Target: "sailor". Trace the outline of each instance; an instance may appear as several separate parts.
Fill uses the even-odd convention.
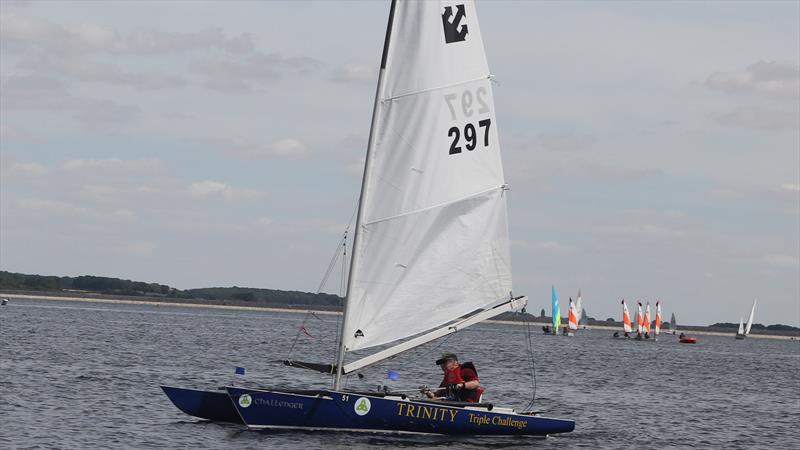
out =
[[[432,391],[427,389],[423,391],[426,396],[430,398],[440,397],[444,396],[449,400],[468,402],[475,403],[480,402],[484,389],[481,385],[474,364],[471,362],[459,363],[457,355],[449,352],[444,352],[436,362],[441,368],[444,373],[444,378],[438,390]]]

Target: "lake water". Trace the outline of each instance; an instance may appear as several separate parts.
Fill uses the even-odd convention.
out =
[[[536,376],[535,408],[552,416],[576,420],[576,432],[544,439],[516,438],[459,438],[435,436],[381,436],[346,433],[254,432],[239,426],[199,421],[178,411],[160,390],[159,384],[211,388],[232,383],[245,386],[330,387],[328,377],[275,363],[286,357],[304,318],[304,314],[225,310],[171,306],[119,305],[77,302],[14,299],[0,310],[0,448],[339,448],[358,449],[380,445],[413,448],[620,448],[800,448],[800,342],[763,339],[735,340],[731,337],[700,336],[698,345],[678,344],[674,336],[663,336],[657,343],[613,340],[610,331],[583,330],[574,338],[544,336],[536,326],[532,336]],[[433,343],[366,371],[362,380],[350,379],[349,388],[372,388],[385,383],[396,389],[412,389],[424,384],[437,385],[442,374],[433,361],[444,349],[459,353],[460,359],[475,361],[486,389],[485,399],[499,405],[524,408],[532,393],[526,328],[518,325],[484,324],[461,331],[443,342]],[[305,327],[311,336],[301,333],[292,356],[308,361],[330,362],[337,316],[310,317]],[[387,369],[399,372],[399,380],[386,380]],[[248,369],[244,377],[233,375],[236,365]]]

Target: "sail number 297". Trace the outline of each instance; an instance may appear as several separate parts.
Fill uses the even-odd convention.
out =
[[[489,112],[490,110],[484,98],[487,94],[486,87],[479,87],[474,91],[467,89],[460,94],[454,93],[446,94],[444,97],[453,121],[463,118],[470,120],[473,115],[481,115]],[[468,151],[472,151],[482,142],[484,147],[489,147],[489,132],[491,124],[491,118],[477,120],[477,125],[472,121],[467,122],[463,127],[457,126],[449,127],[448,136],[451,140],[449,154],[457,154],[462,152],[461,141],[462,135],[464,139],[464,145]],[[481,130],[483,137],[479,137]]]

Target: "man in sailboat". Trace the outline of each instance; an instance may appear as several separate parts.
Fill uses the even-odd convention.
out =
[[[460,364],[456,354],[448,352],[444,352],[436,362],[441,368],[444,373],[444,377],[439,389],[432,391],[428,389],[423,391],[428,398],[445,397],[449,400],[453,400],[474,403],[480,402],[484,389],[481,385],[474,364],[467,362]]]

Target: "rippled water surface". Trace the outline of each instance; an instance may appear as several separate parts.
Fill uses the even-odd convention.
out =
[[[736,341],[731,337],[700,336],[697,346],[678,344],[673,336],[662,337],[657,343],[613,340],[609,331],[583,331],[575,338],[543,336],[535,329],[532,337],[536,371],[536,408],[552,416],[576,420],[576,432],[544,439],[381,436],[344,433],[252,432],[238,426],[203,422],[179,412],[161,392],[159,384],[211,388],[232,383],[251,386],[329,387],[327,377],[275,363],[287,356],[304,318],[304,314],[195,308],[13,299],[9,305],[0,307],[0,448],[363,448],[375,446],[422,448],[436,447],[483,448],[491,447],[574,448],[800,448],[800,342],[759,339]],[[371,388],[387,382],[397,390],[439,384],[441,373],[432,361],[446,348],[477,364],[489,402],[523,409],[531,397],[532,385],[528,363],[527,332],[521,325],[483,324],[460,332],[441,343],[433,343],[365,372],[363,380],[350,379],[349,388]],[[310,361],[331,362],[336,316],[309,317],[306,327],[310,335],[300,334],[292,356]],[[248,368],[245,378],[232,375],[235,365]],[[387,369],[400,372],[398,381],[386,381]]]

